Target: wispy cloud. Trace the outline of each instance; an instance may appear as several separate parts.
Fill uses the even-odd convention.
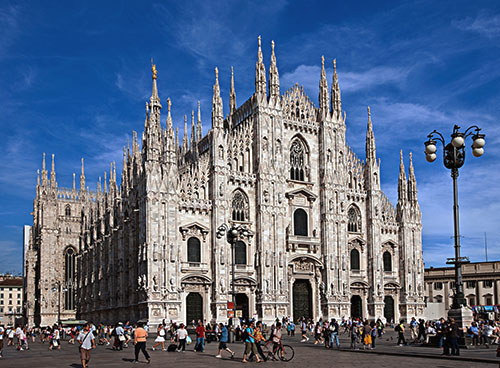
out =
[[[22,15],[21,7],[9,4],[0,8],[0,28],[2,31],[2,37],[0,37],[0,59],[8,56],[8,48],[14,43],[16,38],[19,33],[20,21],[21,13]]]
[[[466,18],[452,23],[461,30],[475,32],[489,38],[495,38],[500,36],[500,15],[490,14],[483,11],[478,14],[475,18],[471,17]]]

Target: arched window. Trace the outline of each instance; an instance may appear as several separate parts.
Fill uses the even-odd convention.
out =
[[[350,262],[351,270],[360,270],[360,255],[358,250],[356,249],[352,249],[350,253]]]
[[[246,245],[245,243],[241,241],[237,241],[234,245],[234,252],[235,252],[234,256],[235,260],[235,264],[240,265],[246,265],[247,263]]]
[[[242,191],[238,190],[234,192],[232,202],[232,221],[249,221],[249,211],[248,200],[245,194]]]
[[[390,252],[389,251],[385,251],[383,254],[383,263],[384,271],[387,272],[391,272],[392,270],[392,257]]]
[[[360,232],[361,230],[361,221],[359,213],[355,207],[351,207],[348,211],[348,231],[351,232]]]
[[[71,206],[69,205],[68,204],[65,208],[65,215],[66,217],[70,217],[71,215]]]
[[[294,235],[304,236],[308,236],[308,219],[307,212],[300,208],[295,210],[294,215]]]
[[[76,254],[74,248],[68,247],[64,253],[65,261],[65,267],[64,272],[65,278],[64,299],[65,301],[64,306],[65,310],[75,310],[75,270],[76,272],[75,260]]]
[[[292,180],[303,181],[305,180],[305,176],[304,172],[306,163],[306,151],[303,143],[299,139],[295,139],[292,143],[290,149],[290,177]]]
[[[190,237],[192,238],[189,238],[187,243],[188,253],[188,262],[197,262],[197,263],[201,262],[201,246],[200,241],[199,239],[195,237]]]

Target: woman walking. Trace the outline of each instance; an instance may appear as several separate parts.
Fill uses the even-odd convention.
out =
[[[166,351],[165,346],[165,330],[162,324],[161,323],[158,327],[157,332],[157,336],[155,340],[156,344],[154,346],[153,344],[152,350],[155,351],[156,347],[160,345],[161,345],[162,349],[162,351]]]
[[[135,356],[135,362],[138,362],[139,353],[141,350],[147,360],[148,365],[149,364],[151,360],[149,355],[147,351],[146,350],[146,340],[148,335],[144,328],[143,329],[143,324],[142,322],[138,322],[137,327],[134,334]]]
[[[178,340],[179,343],[177,351],[180,352],[180,351],[184,352],[185,351],[186,341],[187,336],[188,338],[188,333],[183,323],[181,323],[178,330],[177,329],[176,333]]]

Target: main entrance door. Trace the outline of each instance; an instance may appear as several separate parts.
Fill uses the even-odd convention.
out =
[[[197,326],[198,320],[203,320],[203,300],[202,296],[198,293],[189,293],[186,299],[186,323],[190,325],[193,320]]]
[[[351,318],[358,318],[362,319],[363,318],[362,307],[362,301],[360,296],[358,295],[353,295],[351,299]]]
[[[240,294],[236,294],[236,309],[237,313],[236,317],[238,317],[238,311],[241,311],[241,318],[242,318],[246,321],[248,321],[249,317],[249,300],[247,295],[242,293],[238,293]]]
[[[394,322],[394,299],[390,296],[385,296],[384,301],[385,306],[384,307],[384,318],[385,316],[387,322],[391,323]]]
[[[312,307],[312,291],[310,283],[308,280],[295,280],[293,287],[293,318],[296,322],[301,317],[309,318],[313,318]]]

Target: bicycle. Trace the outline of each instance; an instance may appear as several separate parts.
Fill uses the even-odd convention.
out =
[[[264,346],[263,350],[265,355],[267,359],[278,360],[278,359],[282,361],[287,362],[293,359],[294,355],[294,349],[289,345],[277,344],[270,340]]]

